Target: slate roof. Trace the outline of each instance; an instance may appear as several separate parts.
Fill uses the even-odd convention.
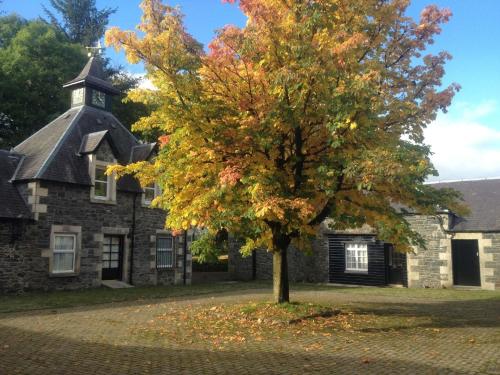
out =
[[[114,95],[119,94],[119,90],[113,87],[111,83],[107,81],[103,70],[101,58],[99,57],[91,57],[87,63],[84,68],[78,76],[72,80],[64,84],[63,87],[68,87],[79,86],[85,84],[101,90],[110,94]]]
[[[17,218],[30,218],[30,213],[25,203],[14,184],[11,183],[10,180],[16,169],[19,163],[22,159],[22,155],[15,154],[5,150],[0,150],[0,195],[1,199],[0,206],[0,218],[6,218],[10,219]]]
[[[105,130],[97,132],[91,133],[84,136],[80,147],[79,154],[90,154],[95,152],[98,148],[102,141],[106,136],[108,134],[108,130]]]
[[[156,143],[151,143],[149,144],[141,144],[133,147],[132,150],[130,160],[131,164],[139,161],[146,160],[150,157],[153,152],[156,145]]]
[[[486,231],[500,231],[500,179],[483,179],[485,180],[463,181],[451,182],[433,183],[432,186],[436,188],[451,188],[461,192],[465,204],[470,208],[470,215],[464,218],[456,217],[453,221],[451,230],[455,232],[468,232],[475,231],[479,232]]]
[[[88,159],[80,153],[83,148],[87,152],[95,149],[104,137],[109,140],[118,162],[122,164],[128,164],[131,157],[131,153],[135,146],[143,145],[109,112],[88,106],[82,106],[71,109],[48,125],[14,148],[15,152],[26,155],[14,177],[14,181],[30,180],[37,179],[78,184],[87,185],[91,184],[88,168]],[[119,190],[142,192],[137,181],[132,178],[121,178],[117,186]]]

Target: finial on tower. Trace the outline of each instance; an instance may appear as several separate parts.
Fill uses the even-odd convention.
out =
[[[101,52],[105,49],[101,46],[101,44],[100,40],[98,40],[95,46],[89,47],[84,47],[89,51],[88,53],[88,57],[100,56],[103,53]]]

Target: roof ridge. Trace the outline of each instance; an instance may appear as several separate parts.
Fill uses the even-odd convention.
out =
[[[140,144],[140,143],[136,136],[126,127],[121,123],[121,121],[110,112],[106,112],[106,114],[110,116],[121,126],[136,143],[136,144]],[[92,108],[93,110],[97,110],[101,111],[103,110]]]
[[[39,179],[44,172],[47,168],[50,161],[54,158],[56,153],[62,147],[63,141],[68,135],[76,122],[77,119],[79,119],[84,111],[85,106],[81,106],[78,110],[76,114],[71,121],[71,122],[55,144],[53,148],[45,160],[36,174],[35,173],[34,179]]]
[[[24,140],[19,144],[15,146],[14,146],[13,150],[17,151],[16,150],[16,149],[24,144],[29,140],[34,137],[44,129],[51,125],[58,120],[64,116],[68,114],[68,112],[69,112],[79,107],[74,107],[69,109],[41,128],[34,133],[30,136]]]
[[[466,179],[458,179],[442,180],[425,182],[424,184],[428,185],[444,183],[466,182],[488,181],[496,180],[500,180],[500,176],[497,176],[493,177],[476,178]]]

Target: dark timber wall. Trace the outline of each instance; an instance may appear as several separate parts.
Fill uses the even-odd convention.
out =
[[[384,249],[384,242],[377,240],[373,235],[354,235],[350,234],[342,235],[328,235],[329,249],[329,282],[336,283],[378,286],[387,284],[386,275],[386,265]],[[345,242],[364,242],[368,244],[368,273],[345,272]]]

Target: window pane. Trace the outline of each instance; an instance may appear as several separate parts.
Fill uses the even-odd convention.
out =
[[[157,239],[157,252],[156,256],[157,264],[157,268],[168,268],[173,267],[173,261],[174,257],[173,250],[173,237],[162,237]]]
[[[106,169],[105,167],[97,166],[96,167],[95,176],[95,180],[102,181],[107,181],[108,177],[105,173]]]
[[[346,247],[346,270],[359,271],[368,271],[368,265],[367,244],[353,244],[346,244],[345,249]]]
[[[75,240],[74,236],[60,236],[56,235],[55,238],[55,248],[53,248],[57,251],[63,250],[70,251],[74,250],[74,240]]]
[[[73,264],[74,254],[72,253],[54,253],[53,256],[53,271],[56,272],[72,272],[73,270]]]
[[[147,202],[151,202],[155,197],[155,190],[153,186],[153,188],[147,187],[144,190],[144,200]]]
[[[95,187],[94,192],[95,196],[106,197],[107,195],[107,183],[101,182],[97,182],[96,180],[95,185]]]
[[[162,238],[159,238],[158,240],[158,244],[157,246],[158,250],[163,250],[172,249],[173,241],[172,237],[166,237]]]

